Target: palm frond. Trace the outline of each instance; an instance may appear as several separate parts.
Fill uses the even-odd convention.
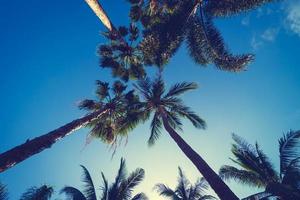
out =
[[[193,90],[198,88],[197,84],[192,82],[183,82],[181,83],[176,83],[175,85],[171,86],[171,87],[167,93],[164,97],[164,98],[169,97],[178,96],[190,90]]]
[[[291,186],[292,188],[300,190],[300,157],[298,157],[291,161],[289,165],[286,168],[284,175],[282,179],[282,182],[283,184]]]
[[[250,200],[257,199],[261,200],[265,198],[266,197],[270,197],[271,195],[271,194],[265,191],[261,192],[260,192],[249,196],[242,199],[243,200]],[[267,200],[266,198],[265,200]]]
[[[120,188],[120,194],[121,198],[125,200],[125,199],[129,199],[132,195],[132,194],[134,187],[135,187],[142,182],[145,176],[145,172],[143,169],[139,168],[137,169],[129,175],[129,177],[121,183]]]
[[[179,199],[175,191],[174,191],[170,188],[167,186],[163,184],[156,184],[154,188],[156,192],[158,192],[160,196],[171,197],[173,197],[175,199],[177,198],[179,200]]]
[[[258,158],[260,161],[261,165],[265,172],[267,177],[269,177],[270,181],[274,181],[275,182],[279,181],[279,176],[273,165],[269,160],[269,159],[265,153],[261,150],[257,142],[256,145],[255,145],[258,156]]]
[[[120,164],[118,172],[114,182],[111,186],[109,190],[109,198],[113,198],[117,199],[118,198],[120,194],[119,187],[122,182],[126,179],[126,173],[127,175],[125,159],[122,158]]]
[[[79,165],[82,167],[83,171],[82,181],[83,181],[85,185],[84,184],[84,188],[83,193],[87,200],[97,200],[96,195],[95,189],[92,179],[88,170],[82,165]]]
[[[104,174],[101,172],[101,174],[103,182],[103,186],[101,187],[102,193],[101,200],[106,200],[108,199],[108,195],[109,189],[108,182]]]
[[[159,137],[161,134],[162,123],[159,113],[156,112],[153,117],[152,121],[151,122],[151,132],[150,136],[148,140],[148,145],[152,146]]]
[[[65,187],[60,191],[60,194],[64,193],[66,195],[67,199],[68,200],[86,200],[85,196],[81,193],[81,191],[73,187],[67,187],[69,186]]]
[[[203,196],[196,200],[217,200],[217,198],[211,195],[205,195]]]
[[[235,15],[240,13],[243,12],[251,10],[263,5],[264,4],[272,2],[275,2],[275,0],[242,0],[244,1],[236,0],[227,0],[225,1],[207,1],[206,5],[205,10],[209,15],[217,17],[225,17]]]
[[[135,195],[131,200],[148,200],[148,197],[143,193],[139,193]]]
[[[20,200],[49,200],[54,192],[53,188],[46,185],[44,185],[40,187],[33,187],[29,188],[25,193],[24,192],[20,198]]]
[[[242,170],[236,168],[231,166],[225,165],[221,167],[220,171],[219,169],[219,174],[223,180],[230,180],[232,179],[240,183],[249,185],[255,187],[265,187],[266,185],[266,183],[260,179],[260,177],[255,173],[250,171]]]
[[[195,112],[191,111],[192,110],[188,107],[178,103],[178,104],[171,106],[170,111],[173,112],[178,113],[178,115],[187,119],[193,124],[193,126],[199,129],[204,129],[206,128],[206,124],[204,120],[199,117]]]
[[[288,165],[290,164],[290,162],[299,156],[300,144],[300,131],[290,131],[282,136],[279,140],[279,144],[280,162],[280,170],[282,174],[284,174]]]
[[[0,200],[8,200],[8,192],[6,186],[0,182]]]
[[[178,192],[180,196],[184,199],[187,199],[189,195],[188,194],[188,187],[190,186],[190,182],[189,181],[185,176],[181,168],[179,167],[178,166],[179,173],[178,180],[178,184],[176,188],[176,192]]]

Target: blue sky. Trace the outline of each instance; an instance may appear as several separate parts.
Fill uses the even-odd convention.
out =
[[[278,156],[277,139],[285,132],[291,129],[300,130],[300,59],[299,55],[300,45],[300,2],[292,0],[266,6],[255,11],[234,17],[215,20],[231,50],[236,53],[251,52],[256,53],[256,61],[251,64],[246,72],[235,74],[220,71],[212,66],[204,68],[193,63],[184,48],[180,49],[167,67],[164,73],[167,85],[181,81],[194,81],[201,85],[199,89],[184,96],[185,102],[193,108],[208,124],[207,130],[196,130],[189,123],[185,123],[183,136],[206,160],[217,171],[222,164],[229,164],[231,137],[232,132],[239,134],[251,142],[258,141],[274,163],[278,166]],[[15,1],[1,0],[0,5],[0,89],[1,93],[0,104],[0,153],[31,138],[41,135],[85,114],[75,107],[80,100],[94,97],[94,80],[111,80],[109,71],[99,68],[96,47],[105,41],[99,33],[105,29],[82,0],[70,1],[62,1],[56,0],[45,2],[35,0],[23,1]],[[168,136],[164,134],[154,147],[149,148],[146,142],[149,135],[149,123],[140,126],[130,134],[128,143],[125,147],[121,146],[113,159],[107,146],[96,140],[84,148],[85,138],[88,130],[83,129],[59,142],[51,148],[31,158],[0,175],[0,180],[7,184],[12,199],[16,199],[28,187],[46,183],[54,186],[57,191],[65,185],[81,186],[80,178],[81,174],[80,164],[85,165],[91,172],[97,187],[100,183],[100,172],[103,171],[111,181],[117,170],[121,156],[126,158],[129,171],[142,166],[146,171],[146,179],[137,190],[146,192],[151,199],[160,199],[152,189],[155,183],[165,183],[172,187],[175,183],[177,175],[177,167],[180,165],[193,182],[199,175],[197,171]],[[126,1],[114,1],[103,0],[102,3],[115,25],[127,24]],[[242,187],[234,183],[229,183],[233,190],[242,197],[252,193],[254,188]]]

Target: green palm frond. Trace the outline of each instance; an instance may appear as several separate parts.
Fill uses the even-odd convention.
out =
[[[136,194],[131,200],[148,200],[148,197],[143,193],[138,193],[140,194]]]
[[[8,200],[8,192],[5,185],[0,182],[0,200]]]
[[[119,187],[124,180],[126,180],[126,175],[127,173],[126,168],[126,164],[124,159],[122,157],[120,164],[118,172],[114,182],[109,189],[109,190],[108,194],[109,198],[113,198],[118,199],[118,198],[120,195],[120,189]]]
[[[280,163],[281,173],[284,174],[288,165],[290,164],[290,162],[298,157],[299,157],[300,143],[300,131],[290,131],[282,136],[279,140],[279,147],[280,159]]]
[[[268,184],[262,180],[261,180],[260,176],[256,173],[251,171],[243,170],[238,169],[234,167],[226,165],[223,165],[219,171],[220,176],[225,180],[229,180],[232,179],[240,183],[250,185],[250,186],[262,188],[266,186]]]
[[[190,184],[189,180],[186,178],[181,168],[179,167],[178,166],[179,173],[178,180],[178,184],[176,188],[176,191],[182,199],[188,199],[189,193],[188,195],[189,191],[188,189],[190,185]]]
[[[201,31],[198,37],[201,37],[195,41],[199,41],[201,40],[200,44],[196,43],[192,43],[195,45],[200,45],[202,49],[205,53],[207,58],[208,59],[215,64],[218,68],[223,70],[237,72],[245,69],[246,65],[253,60],[253,55],[249,54],[243,55],[236,55],[238,56],[233,55],[228,51],[221,35],[214,25],[210,18],[204,16],[201,6],[200,13],[200,17],[195,17],[193,24],[192,22],[193,27],[190,27]],[[193,36],[197,38],[197,35]]]
[[[79,165],[82,167],[83,171],[82,181],[84,182],[84,188],[83,193],[86,198],[86,200],[97,200],[96,195],[94,184],[92,180],[91,176],[88,170],[82,165]]]
[[[160,196],[171,197],[175,200],[176,199],[180,200],[179,199],[179,198],[176,193],[176,192],[172,190],[172,189],[167,186],[163,184],[156,184],[154,188],[156,192],[158,192]]]
[[[240,13],[243,12],[251,10],[270,2],[275,2],[275,0],[242,0],[244,1],[236,0],[227,0],[225,1],[207,1],[205,8],[206,11],[209,15],[219,17],[223,17],[235,15]]]
[[[122,182],[120,185],[120,191],[122,199],[127,200],[127,199],[129,200],[132,195],[133,190],[136,186],[142,182],[145,176],[145,172],[143,169],[139,168],[138,168],[128,176],[128,178],[123,181]]]
[[[54,192],[53,188],[46,185],[44,185],[40,187],[33,187],[29,188],[25,193],[24,192],[20,198],[20,200],[49,200]]]
[[[180,116],[189,120],[193,125],[195,127],[199,129],[204,129],[206,128],[206,124],[204,120],[199,117],[195,112],[191,111],[191,109],[189,107],[185,106],[182,104],[179,103],[173,106],[173,104],[170,109],[171,111],[176,113]]]
[[[291,161],[289,165],[286,168],[284,175],[282,179],[282,183],[288,185],[289,185],[295,189],[299,189],[299,193],[300,191],[300,157],[298,157]]]
[[[63,193],[66,195],[67,199],[68,200],[86,200],[85,196],[81,193],[81,191],[73,187],[67,187],[69,186],[65,187],[60,191],[61,195]]]
[[[173,85],[169,90],[164,97],[164,98],[178,96],[190,90],[193,90],[198,88],[198,85],[196,83],[190,82],[181,82],[183,83],[178,83]]]
[[[151,126],[151,132],[150,136],[148,140],[148,144],[151,146],[154,145],[155,141],[158,139],[161,134],[162,122],[160,118],[159,113],[155,113],[151,122],[150,128]]]
[[[101,172],[101,174],[103,182],[103,186],[101,187],[102,193],[101,200],[107,200],[108,196],[109,189],[108,182],[104,174]]]
[[[255,144],[257,155],[258,153],[258,158],[260,162],[262,168],[263,168],[265,172],[267,177],[269,177],[270,180],[268,181],[272,181],[276,182],[279,181],[279,176],[273,165],[270,161],[266,154],[261,150],[258,144],[258,143]]]

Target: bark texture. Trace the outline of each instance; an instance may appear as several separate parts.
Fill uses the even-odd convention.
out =
[[[59,140],[65,137],[75,131],[83,127],[93,120],[95,119],[108,110],[106,109],[102,109],[78,119],[74,120],[73,121],[62,126],[48,133],[30,140],[28,140],[24,143],[9,150],[1,154],[0,155],[0,173],[31,157],[32,156],[39,153],[44,150],[51,147],[55,143]]]
[[[202,157],[189,146],[183,139],[169,124],[166,118],[167,117],[163,117],[163,123],[164,127],[172,138],[176,143],[182,151],[192,162],[207,181],[211,187],[219,197],[222,200],[240,200],[223,181],[211,168]]]

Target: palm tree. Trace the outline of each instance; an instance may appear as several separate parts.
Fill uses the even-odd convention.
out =
[[[211,195],[206,195],[206,191],[209,187],[205,179],[204,178],[198,179],[196,183],[195,184],[191,184],[190,182],[185,176],[183,172],[179,166],[179,172],[178,183],[174,191],[166,185],[164,184],[157,184],[155,187],[156,191],[158,192],[160,196],[163,196],[168,198],[172,200],[216,200],[216,198]]]
[[[138,81],[138,84],[134,86],[140,93],[144,101],[138,105],[145,116],[144,118],[149,118],[153,112],[153,116],[151,124],[151,133],[148,141],[149,145],[153,145],[160,135],[162,127],[162,125],[182,151],[193,163],[208,182],[217,195],[223,200],[236,200],[238,198],[204,160],[199,154],[192,149],[175,130],[177,129],[181,130],[182,123],[180,118],[185,118],[192,122],[195,127],[203,130],[206,126],[205,122],[201,118],[182,102],[182,100],[178,97],[187,91],[197,89],[197,84],[184,82],[173,85],[166,93],[165,91],[165,85],[160,76],[153,81],[147,78],[143,80]]]
[[[300,159],[299,155],[300,139],[300,131],[290,131],[282,136],[279,140],[279,149],[280,169],[278,173],[270,161],[270,159],[263,152],[258,144],[252,145],[248,143],[242,138],[234,134],[233,135],[234,144],[232,146],[232,152],[235,158],[231,160],[240,167],[240,169],[233,166],[225,165],[220,169],[220,175],[226,180],[230,180],[232,179],[240,183],[254,187],[264,189],[264,191],[246,198],[247,199],[267,199],[273,197],[277,197],[277,199],[283,200],[300,199]]]
[[[101,173],[103,181],[103,186],[101,187],[102,193],[99,199],[104,200],[148,200],[144,193],[139,193],[133,196],[133,189],[144,179],[145,173],[143,169],[139,168],[127,176],[126,169],[125,160],[121,158],[121,163],[114,183],[109,186],[108,182],[106,178],[103,173]],[[70,186],[64,187],[61,191],[61,193],[65,193],[69,200],[97,200],[95,187],[89,172],[84,166],[80,166],[83,168],[83,182],[85,183],[83,192],[73,187],[68,187]]]
[[[126,135],[128,131],[132,130],[137,122],[132,118],[134,110],[129,108],[131,103],[137,100],[137,98],[132,91],[125,92],[126,88],[120,81],[116,81],[111,88],[107,82],[96,81],[97,88],[96,92],[98,100],[85,100],[80,103],[79,108],[84,109],[88,111],[87,115],[78,119],[72,121],[48,133],[30,140],[29,139],[24,143],[9,150],[1,154],[0,155],[0,173],[12,167],[26,159],[52,146],[52,145],[66,136],[83,127],[87,127],[91,128],[90,136],[95,136],[110,144],[116,144],[117,135]]]
[[[210,0],[170,0],[152,1],[130,0],[131,4],[131,10],[130,14],[132,21],[141,22],[145,30],[140,47],[145,55],[145,59],[149,65],[154,65],[161,66],[165,65],[178,49],[185,40],[191,56],[195,62],[201,65],[206,65],[213,63],[220,69],[230,71],[239,71],[244,70],[248,63],[253,60],[253,54],[238,55],[234,55],[229,52],[224,43],[221,35],[213,23],[213,19],[217,17],[225,17],[235,15],[258,7],[274,0],[245,0],[241,1],[237,0],[220,1]]]
[[[8,200],[8,193],[5,185],[0,182],[0,200]]]
[[[21,200],[50,200],[50,199],[54,192],[53,188],[46,185],[42,185],[41,187],[32,187],[28,189],[25,193],[23,193],[20,199]]]

